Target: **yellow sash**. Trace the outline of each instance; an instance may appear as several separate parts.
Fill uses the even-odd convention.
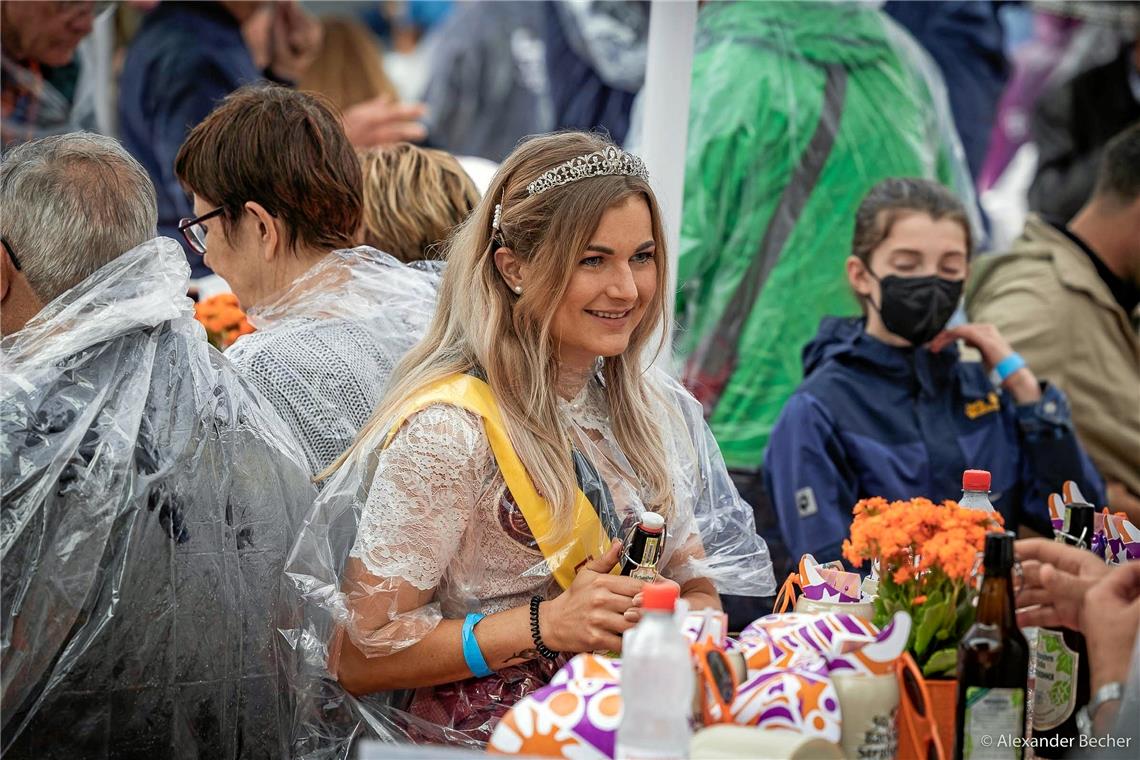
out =
[[[499,407],[489,386],[482,380],[466,374],[455,374],[422,389],[403,406],[393,422],[385,447],[409,416],[433,404],[444,403],[462,408],[480,416],[483,420],[486,434],[497,464],[516,503],[519,507],[555,578],[563,589],[568,588],[581,565],[590,559],[604,555],[611,543],[596,511],[581,489],[577,489],[573,512],[573,530],[568,532],[554,530],[554,514],[549,504],[536,490],[529,475],[510,442]]]

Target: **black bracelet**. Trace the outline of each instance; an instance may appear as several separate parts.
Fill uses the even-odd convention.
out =
[[[547,647],[542,640],[539,627],[539,606],[543,599],[539,596],[533,596],[530,601],[530,620],[532,639],[539,654],[543,657],[549,660],[553,660],[557,658],[558,654]]]

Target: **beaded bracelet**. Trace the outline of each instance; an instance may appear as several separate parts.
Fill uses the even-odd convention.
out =
[[[558,654],[547,647],[542,640],[539,627],[539,606],[543,599],[539,596],[533,596],[530,601],[530,620],[532,639],[539,654],[543,657],[549,660],[553,660],[557,658]]]

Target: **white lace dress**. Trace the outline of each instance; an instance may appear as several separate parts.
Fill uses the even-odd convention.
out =
[[[313,710],[299,712],[301,724],[313,736],[327,737],[334,727],[327,724],[330,648],[345,633],[366,656],[381,658],[421,642],[444,619],[460,619],[470,612],[492,613],[526,605],[533,594],[551,598],[559,589],[498,469],[480,418],[453,405],[431,405],[408,418],[387,446],[361,447],[325,486],[300,534],[285,572],[298,605],[293,622],[281,633],[299,652],[305,675],[295,679],[297,693],[310,694]],[[776,592],[768,551],[755,529],[751,507],[739,498],[703,417],[699,403],[672,379],[652,371],[644,379],[659,402],[653,411],[663,431],[663,457],[673,485],[674,502],[663,559],[663,574],[682,583],[693,577],[709,578],[721,593],[764,595]],[[405,741],[485,741],[497,718],[520,697],[547,682],[558,664],[539,659],[501,670],[491,676],[419,690],[409,710],[398,709],[398,695],[338,696],[381,734]],[[577,397],[559,407],[576,446],[604,482],[618,520],[603,520],[612,533],[623,533],[645,508],[641,485],[613,436],[605,390],[592,379]]]
[[[527,604],[533,594],[548,596],[558,591],[549,570],[495,463],[480,417],[454,406],[438,403],[410,417],[376,461],[351,554],[376,578],[401,581],[423,591],[435,589],[434,602],[423,610],[429,630],[439,618],[459,618],[470,612],[489,614]],[[713,481],[702,468],[703,453],[680,410],[666,401],[662,416],[667,469],[674,477],[675,512],[669,520],[662,574],[682,584],[695,576],[724,577],[723,561],[734,557],[704,557],[709,548],[695,514],[697,505],[708,502]],[[639,481],[617,443],[611,428],[605,390],[597,380],[590,380],[574,400],[559,405],[577,447],[597,469],[612,496],[624,534],[646,508]],[[755,573],[771,575],[766,549],[752,527],[751,512],[729,485],[732,509],[721,515],[710,514],[709,526],[736,534],[735,557],[756,562]],[[415,642],[365,636],[378,653],[397,651]],[[407,624],[393,629],[393,635],[408,635]],[[400,615],[406,624],[417,613],[403,610]],[[714,547],[728,537],[711,536]],[[741,532],[753,540],[740,540]]]

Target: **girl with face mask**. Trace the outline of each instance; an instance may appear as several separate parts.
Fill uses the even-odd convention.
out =
[[[765,478],[792,560],[809,551],[820,561],[836,560],[852,519],[851,509],[858,499],[879,495],[892,500],[923,496],[939,501],[958,498],[964,469],[986,469],[992,474],[991,499],[1010,529],[1024,528],[1051,535],[1046,498],[1067,480],[1076,480],[1085,494],[1102,504],[1103,483],[1081,448],[1071,423],[1068,404],[1061,391],[1036,377],[993,326],[973,323],[948,328],[968,274],[973,244],[964,207],[946,188],[925,179],[894,178],[879,182],[862,201],[856,215],[852,254],[846,261],[847,277],[865,312],[862,318],[826,318],[803,354],[805,379],[790,400],[774,428],[765,460]],[[981,356],[967,361],[959,352],[959,341]]]

